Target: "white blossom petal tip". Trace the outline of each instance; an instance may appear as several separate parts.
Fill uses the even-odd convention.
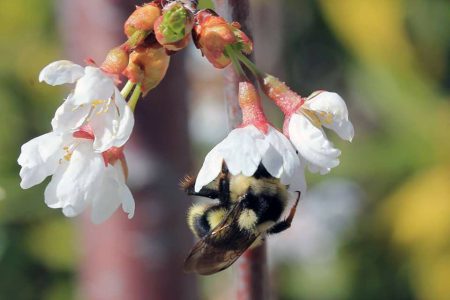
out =
[[[326,174],[333,168],[339,165],[339,157],[341,153],[328,139],[322,129],[315,126],[304,115],[296,114],[291,117],[289,124],[289,132],[291,141],[298,151],[300,156],[305,160],[311,172],[319,172],[322,174]]]
[[[84,76],[78,80],[74,90],[73,96],[71,100],[74,105],[93,104],[96,102],[106,101],[112,97],[115,89],[116,88],[113,79],[111,78],[98,68],[87,66],[85,70]]]
[[[336,132],[343,140],[352,141],[354,134],[354,128],[348,117],[348,110],[344,100],[336,93],[324,91],[317,91],[310,95],[302,107],[304,109],[314,112],[320,120],[322,125]]]
[[[27,189],[42,182],[46,177],[52,175],[58,166],[59,158],[63,153],[62,144],[66,136],[52,132],[37,137],[22,145],[21,152],[17,161],[21,168],[20,173],[21,181],[20,185],[22,189]]]
[[[84,68],[70,61],[66,60],[62,60],[53,62],[48,65],[40,72],[39,77],[39,82],[45,82],[50,85],[59,85],[69,83],[74,83],[84,75]]]

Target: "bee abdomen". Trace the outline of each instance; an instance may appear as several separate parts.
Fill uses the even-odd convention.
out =
[[[192,232],[199,238],[201,238],[207,234],[223,220],[227,212],[225,208],[220,205],[204,204],[194,204],[190,209],[188,213],[188,224]]]
[[[211,204],[194,204],[189,210],[187,216],[187,222],[192,232],[199,238],[200,238],[207,234],[211,230],[205,216],[205,212],[211,207]]]

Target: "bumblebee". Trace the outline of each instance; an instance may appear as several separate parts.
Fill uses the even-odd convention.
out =
[[[280,183],[279,179],[272,177],[261,164],[253,176],[231,175],[224,164],[221,172],[217,178],[197,192],[194,191],[195,179],[188,177],[181,184],[188,195],[195,195],[217,200],[219,201],[200,204],[195,204],[189,209],[187,218],[190,229],[200,240],[194,246],[185,261],[184,272],[195,272],[205,276],[224,270],[233,264],[247,249],[260,244],[267,234],[276,234],[289,228],[295,213],[300,197],[300,192],[286,219],[280,219],[288,203],[288,195],[287,186]]]

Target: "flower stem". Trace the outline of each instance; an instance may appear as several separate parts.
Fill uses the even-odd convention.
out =
[[[225,53],[230,59],[234,68],[236,73],[242,78],[244,78],[247,80],[248,80],[247,76],[241,65],[239,61],[238,56],[239,51],[236,51],[231,45],[227,45],[225,48]]]
[[[134,113],[136,105],[140,97],[141,93],[141,85],[142,84],[138,83],[135,88],[128,102],[128,105]]]
[[[135,84],[129,80],[127,82],[121,91],[121,95],[125,98],[127,98],[129,94],[133,88]]]
[[[262,72],[258,70],[256,66],[252,61],[239,51],[236,51],[237,59],[245,65],[257,78],[261,78],[263,74]]]

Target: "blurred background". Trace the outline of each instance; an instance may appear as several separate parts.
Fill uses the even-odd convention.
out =
[[[346,100],[356,132],[352,144],[340,141],[332,132],[330,137],[342,151],[341,165],[326,176],[308,175],[309,191],[301,204],[291,229],[269,240],[270,277],[275,299],[450,299],[450,3],[445,0],[321,0],[251,0],[251,26],[255,43],[255,57],[260,69],[279,77],[304,97],[319,89],[336,91]],[[186,173],[195,174],[207,152],[226,135],[228,128],[224,111],[222,74],[210,66],[193,47],[173,57],[169,72],[162,84],[137,106],[137,127],[127,150],[130,173],[129,181],[137,202],[137,215],[130,222],[121,211],[99,227],[83,217],[68,219],[45,206],[43,193],[46,183],[27,190],[20,190],[17,160],[22,143],[51,130],[50,120],[67,90],[38,83],[38,72],[51,61],[69,58],[80,64],[90,56],[100,64],[107,50],[123,41],[122,24],[137,2],[122,0],[0,1],[0,299],[232,299],[233,269],[204,279],[182,274],[180,265],[194,241],[185,224],[185,211],[192,201],[178,190],[177,182]],[[269,101],[264,101],[272,122],[280,128],[283,117]],[[211,7],[211,2],[200,1],[202,7]]]

